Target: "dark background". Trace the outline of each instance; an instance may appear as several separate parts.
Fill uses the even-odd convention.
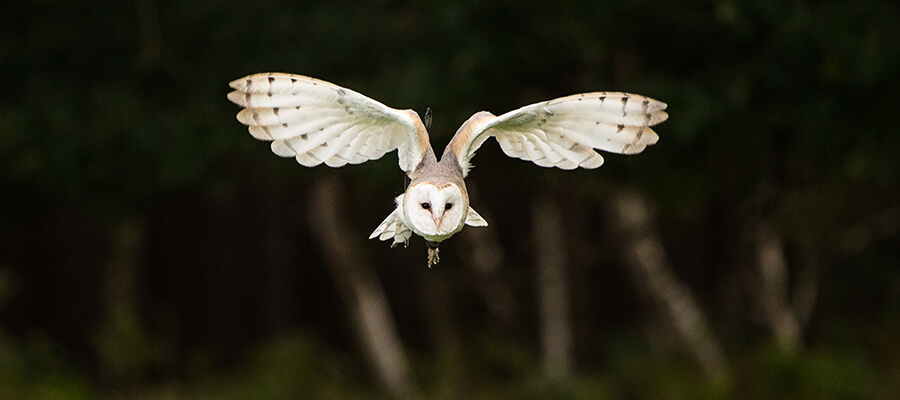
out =
[[[15,0],[4,3],[0,18],[0,399],[391,398],[729,398],[887,399],[900,397],[900,138],[896,126],[900,84],[900,6],[890,1],[455,1],[94,1]],[[668,102],[670,120],[656,128],[661,141],[638,156],[607,155],[601,170],[553,171],[505,157],[493,140],[481,147],[468,180],[474,206],[491,226],[467,229],[441,245],[441,264],[427,270],[425,244],[416,236],[407,250],[367,239],[405,187],[395,154],[359,166],[305,168],[275,156],[235,120],[227,83],[249,73],[292,72],[332,81],[395,107],[435,111],[431,140],[438,153],[464,119],[480,109],[500,113],[538,101],[585,91],[622,89]],[[394,367],[378,367],[385,349],[403,356]],[[366,331],[362,316],[377,314],[388,323]],[[626,223],[632,213],[650,213],[637,227]],[[377,335],[395,339],[388,346],[367,345]],[[638,257],[649,247],[657,257]],[[551,351],[552,337],[565,339]],[[367,303],[383,313],[365,313]]]

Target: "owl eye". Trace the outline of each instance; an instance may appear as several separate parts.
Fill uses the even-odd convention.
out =
[[[425,202],[420,204],[422,208],[427,210],[430,209],[431,205],[429,204],[431,203]]]
[[[450,210],[453,206],[453,204],[451,203],[446,203],[445,206],[445,210]]]

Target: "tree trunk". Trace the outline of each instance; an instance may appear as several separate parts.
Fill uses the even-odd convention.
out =
[[[567,273],[567,257],[561,212],[557,203],[551,199],[540,196],[532,205],[533,234],[532,238],[535,252],[536,290],[538,294],[539,315],[541,330],[542,356],[542,367],[546,376],[561,377],[568,376],[572,368],[572,332],[569,303],[570,297]]]
[[[328,267],[350,312],[357,335],[375,375],[393,397],[399,399],[418,399],[422,397],[415,384],[404,354],[402,343],[395,327],[386,296],[371,265],[367,264],[359,246],[360,240],[366,240],[364,235],[349,229],[347,222],[340,210],[345,210],[342,192],[335,178],[321,178],[313,190],[310,211],[310,218],[313,231],[318,237]]]
[[[752,292],[759,301],[765,315],[766,320],[777,342],[786,350],[794,353],[799,347],[801,330],[800,324],[795,315],[789,299],[789,273],[783,250],[783,242],[781,233],[773,228],[769,223],[759,222],[756,228],[756,264],[759,277],[759,283]]]
[[[817,299],[818,285],[817,267],[819,262],[817,247],[819,236],[814,230],[794,228],[797,257],[792,260],[797,271],[793,288],[791,284],[791,266],[785,253],[784,231],[773,214],[779,205],[777,191],[769,182],[763,181],[744,206],[748,214],[742,231],[746,233],[742,240],[751,262],[748,269],[754,274],[747,287],[748,294],[758,307],[757,317],[766,325],[775,341],[788,353],[796,353],[802,345],[802,337],[812,313]]]
[[[704,314],[690,289],[676,275],[669,267],[665,251],[652,220],[650,208],[641,195],[630,191],[622,191],[613,199],[613,206],[624,242],[625,263],[635,283],[657,308],[664,321],[672,327],[672,331],[681,341],[709,378],[719,375],[725,365],[725,359],[719,343],[709,329]]]

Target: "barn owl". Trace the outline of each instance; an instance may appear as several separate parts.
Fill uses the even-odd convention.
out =
[[[483,227],[488,224],[470,205],[464,180],[472,166],[470,162],[475,153],[488,138],[495,137],[506,155],[532,162],[540,166],[567,169],[599,167],[605,159],[593,149],[623,154],[634,154],[657,142],[658,136],[650,127],[667,120],[666,104],[640,95],[617,92],[591,92],[564,97],[529,105],[497,116],[485,111],[476,113],[463,123],[438,159],[430,144],[427,126],[415,111],[394,109],[354,91],[320,80],[300,75],[280,73],[258,73],[232,81],[228,99],[244,108],[237,115],[237,120],[248,126],[252,137],[271,142],[271,150],[278,156],[295,158],[300,165],[311,167],[324,163],[333,168],[377,159],[397,149],[400,169],[411,179],[406,191],[395,199],[396,207],[371,235],[370,239],[393,240],[392,247],[400,243],[407,245],[412,233],[424,237],[428,248],[428,268],[439,262],[438,245],[466,226]]]

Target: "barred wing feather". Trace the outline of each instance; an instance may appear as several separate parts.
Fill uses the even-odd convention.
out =
[[[650,127],[668,119],[665,103],[639,95],[617,92],[594,92],[569,96],[529,105],[496,117],[486,112],[477,113],[461,127],[448,146],[453,152],[466,173],[471,166],[470,161],[479,147],[491,136],[496,137],[502,149],[508,156],[530,161],[542,167],[557,167],[562,169],[587,168],[596,168],[603,164],[603,158],[594,149],[623,154],[636,154],[658,141],[658,136]]]
[[[311,167],[324,163],[332,168],[381,158],[385,153],[398,149],[400,168],[410,175],[429,147],[427,132],[418,115],[413,110],[397,110],[351,90],[320,80],[299,75],[279,73],[262,73],[247,76],[233,81],[229,84],[234,90],[227,95],[230,100],[244,108],[237,115],[238,120],[249,127],[250,133],[257,139],[271,141],[272,152],[283,157],[295,157],[300,164]]]

